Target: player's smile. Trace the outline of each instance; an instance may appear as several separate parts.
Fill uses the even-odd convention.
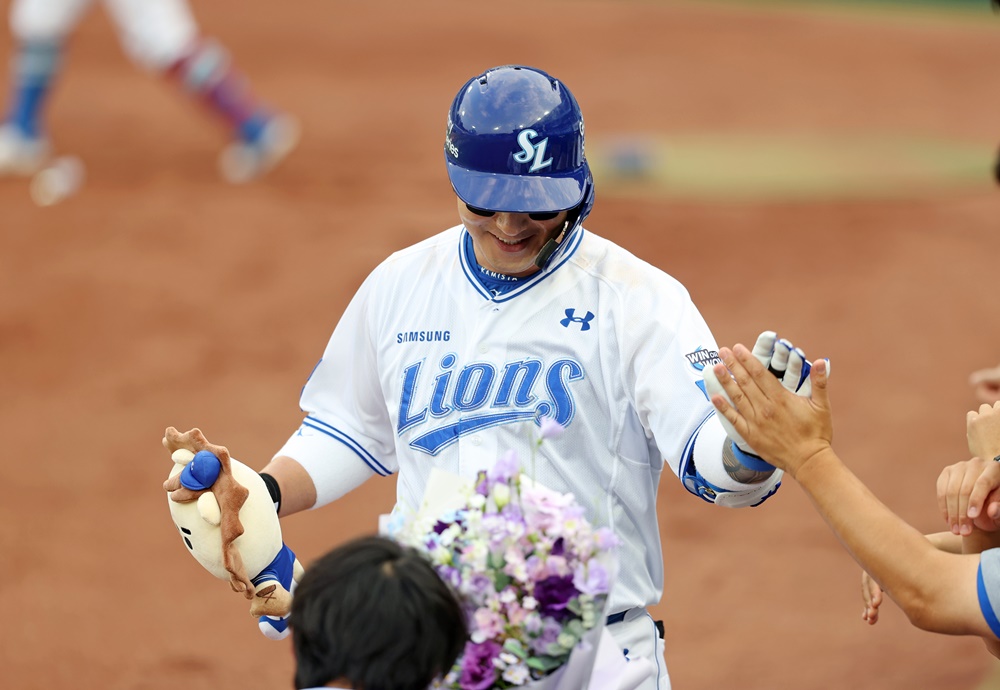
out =
[[[461,220],[472,237],[477,261],[486,269],[502,274],[519,277],[529,275],[539,270],[533,261],[548,239],[558,233],[566,217],[566,212],[534,214],[522,213],[492,212],[469,207],[459,198],[457,204]]]

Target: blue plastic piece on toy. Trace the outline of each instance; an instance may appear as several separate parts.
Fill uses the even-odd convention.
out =
[[[199,491],[207,489],[213,485],[221,472],[221,462],[211,451],[203,450],[198,452],[182,471],[180,475],[181,485],[190,490]]]
[[[288,636],[289,631],[287,618],[274,618],[267,616],[262,616],[258,618],[258,626],[263,635],[271,640],[281,640]]]

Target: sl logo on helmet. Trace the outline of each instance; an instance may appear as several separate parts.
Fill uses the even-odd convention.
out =
[[[532,162],[528,172],[534,172],[552,164],[552,158],[545,159],[545,153],[548,141],[548,137],[535,145],[531,141],[539,135],[534,129],[526,129],[521,131],[517,138],[518,143],[522,149],[512,157],[517,162],[522,163]]]

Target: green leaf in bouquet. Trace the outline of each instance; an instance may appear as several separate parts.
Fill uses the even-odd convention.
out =
[[[491,551],[490,552],[487,558],[487,565],[491,570],[502,571],[506,564],[506,562],[502,554]]]
[[[497,592],[501,592],[511,584],[512,578],[501,570],[500,570],[495,573],[495,586]]]
[[[583,636],[586,630],[583,624],[580,620],[571,620],[564,630],[578,639]]]
[[[520,659],[525,660],[527,656],[527,652],[520,640],[513,638],[507,638],[502,646],[504,650],[514,655]]]
[[[525,663],[530,668],[545,673],[549,673],[562,665],[564,659],[551,656],[537,656],[526,659]]]
[[[578,597],[575,597],[567,602],[566,608],[578,617],[582,617],[584,613],[584,609]]]

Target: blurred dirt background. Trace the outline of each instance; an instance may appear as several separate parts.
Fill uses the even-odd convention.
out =
[[[301,147],[272,175],[247,187],[228,187],[215,172],[225,133],[165,82],[130,66],[105,15],[96,7],[75,36],[47,121],[57,149],[83,158],[89,179],[80,194],[53,208],[34,207],[24,181],[0,181],[0,436],[6,440],[0,512],[0,593],[8,618],[0,630],[0,687],[21,690],[61,687],[127,689],[292,688],[291,646],[264,640],[247,614],[246,603],[187,556],[168,515],[161,486],[171,464],[159,441],[166,426],[197,427],[258,469],[299,424],[298,394],[352,292],[383,256],[457,222],[441,152],[448,103],[467,78],[490,66],[519,61],[562,77],[583,105],[590,142],[636,133],[794,133],[842,138],[899,133],[982,145],[988,160],[1000,135],[1000,20],[983,11],[962,15],[850,12],[785,4],[636,1],[509,0],[504,3],[214,0],[192,4],[205,32],[226,43],[262,98],[302,118]],[[965,458],[964,413],[976,404],[966,381],[970,370],[1000,362],[996,277],[1000,243],[1000,196],[985,166],[978,180],[861,199],[746,200],[601,195],[587,225],[685,282],[721,344],[748,343],[764,328],[775,328],[814,355],[832,358],[837,450],[877,495],[921,531],[939,531],[933,485],[942,466]],[[996,670],[979,641],[917,632],[890,602],[874,629],[861,622],[859,571],[792,483],[759,510],[729,511],[704,504],[665,476],[660,499],[667,587],[656,614],[666,621],[667,660],[676,689],[974,688]],[[286,540],[306,563],[347,537],[372,531],[394,496],[393,480],[373,481],[333,506],[284,520]],[[0,55],[10,54],[10,33],[0,31]]]

